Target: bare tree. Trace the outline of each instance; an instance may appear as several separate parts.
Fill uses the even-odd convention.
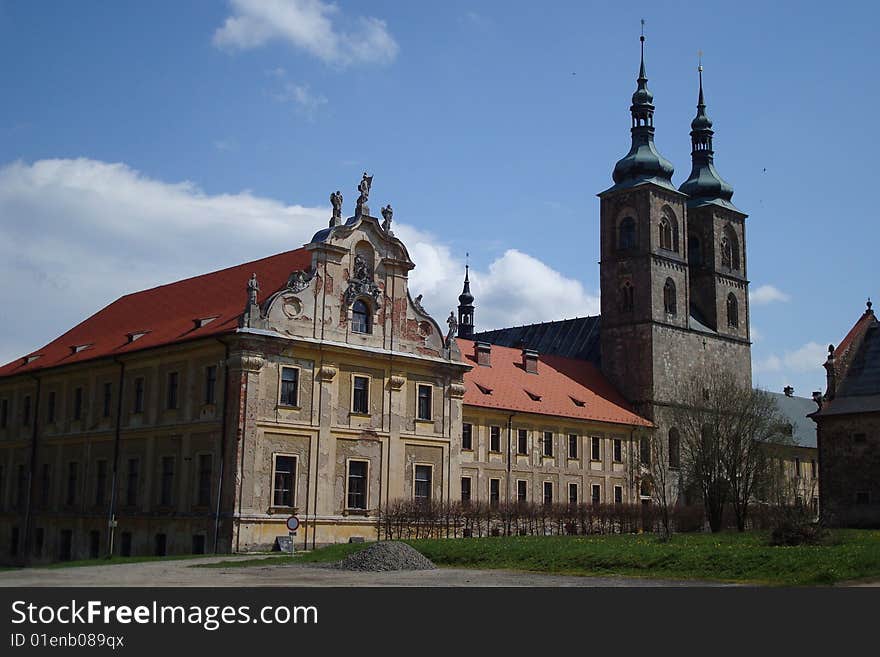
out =
[[[660,515],[662,536],[663,540],[668,540],[672,534],[671,508],[675,502],[678,486],[678,469],[680,461],[680,445],[679,432],[673,428],[668,434],[657,429],[646,438],[650,447],[650,456],[647,464],[643,463],[644,469],[643,476],[647,478],[653,503],[657,506]]]
[[[681,438],[681,465],[685,483],[700,490],[710,528],[715,533],[723,527],[723,508],[729,501],[734,509],[739,531],[745,530],[750,506],[759,487],[767,475],[771,463],[767,450],[768,444],[784,442],[788,439],[780,429],[784,424],[774,400],[770,394],[740,383],[731,372],[720,372],[692,380],[673,413]]]

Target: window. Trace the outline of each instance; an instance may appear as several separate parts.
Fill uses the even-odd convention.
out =
[[[578,436],[574,434],[569,434],[568,439],[568,459],[578,459]]]
[[[622,439],[613,439],[613,458],[614,462],[618,463],[622,462]]]
[[[166,408],[170,410],[178,409],[178,396],[179,376],[177,372],[172,372],[168,374],[167,393],[167,401]]]
[[[108,382],[103,384],[103,401],[102,416],[105,418],[109,418],[111,414],[112,388],[112,384]]]
[[[528,433],[526,429],[519,429],[517,436],[517,454],[523,455],[527,454],[528,450]]]
[[[0,402],[0,428],[4,429],[7,427],[8,417],[8,400],[3,398]]]
[[[420,420],[431,420],[432,416],[432,386],[427,384],[419,384],[417,392],[417,418]]]
[[[666,314],[675,316],[677,313],[677,309],[676,288],[674,282],[671,278],[667,278],[665,283],[663,292],[664,304],[664,310]]]
[[[490,426],[490,439],[489,452],[501,452],[500,441],[500,426]]]
[[[281,367],[281,373],[280,396],[279,402],[281,405],[294,407],[298,406],[298,383],[299,369],[292,367]]]
[[[622,486],[616,485],[614,487],[614,500],[615,504],[622,504],[623,500],[623,490]]]
[[[66,529],[60,531],[59,550],[59,561],[69,561],[72,557],[72,541],[73,535],[72,530]]]
[[[471,488],[472,482],[471,477],[461,477],[461,500],[463,504],[467,505],[471,500]]]
[[[209,506],[211,503],[211,497],[213,461],[213,454],[201,454],[198,458],[198,491],[197,500],[199,506]]]
[[[601,503],[601,486],[598,484],[592,484],[591,489],[591,501],[593,505],[597,505]]]
[[[491,508],[496,508],[499,506],[500,498],[500,479],[493,478],[489,480],[489,502]]]
[[[204,403],[207,405],[215,404],[216,400],[217,366],[208,366],[205,370],[205,388]]]
[[[19,464],[17,472],[18,476],[17,481],[16,497],[15,504],[16,508],[20,509],[24,508],[28,492],[28,485],[29,481],[28,470],[24,464]]]
[[[274,460],[274,473],[273,506],[278,507],[293,507],[295,498],[296,462],[296,457],[288,455],[275,455]]]
[[[659,227],[659,241],[661,249],[673,250],[673,233],[671,224],[668,218],[664,217],[660,220]]]
[[[598,437],[591,437],[591,461],[597,461],[601,460],[601,439]]]
[[[728,326],[732,328],[737,328],[739,325],[738,310],[738,303],[734,293],[729,293],[727,300],[727,314]]]
[[[136,458],[130,458],[127,463],[126,501],[127,506],[135,506],[137,503],[139,479],[139,460]]]
[[[197,534],[192,536],[192,554],[205,554],[205,534]]]
[[[50,493],[51,487],[50,466],[48,463],[43,463],[41,470],[41,492],[40,499],[42,507],[47,507],[49,504]]]
[[[553,486],[552,482],[543,482],[543,505],[551,505],[553,502]]]
[[[738,239],[735,233],[731,227],[727,226],[724,231],[721,241],[721,262],[722,266],[735,270],[740,270],[740,259]]]
[[[129,532],[122,532],[120,539],[120,556],[131,556],[132,534]]]
[[[730,242],[728,238],[725,235],[721,240],[721,262],[722,266],[730,268],[732,265],[732,250]]]
[[[870,495],[869,491],[856,491],[856,498],[855,502],[859,505],[866,505],[870,504]]]
[[[11,528],[10,535],[10,548],[9,550],[10,556],[16,556],[18,552],[19,538],[19,529],[17,526]]]
[[[352,412],[360,414],[368,414],[369,410],[369,378],[364,376],[353,376],[353,389]]]
[[[29,426],[31,407],[31,398],[29,395],[24,397],[23,401],[22,418],[22,426]]]
[[[154,556],[166,556],[167,552],[167,538],[166,534],[162,533],[157,533],[155,536],[155,545]]]
[[[348,489],[346,505],[348,509],[367,510],[367,504],[368,462],[361,460],[352,460],[348,462],[348,468],[347,483]]]
[[[35,529],[34,538],[34,543],[33,547],[34,555],[38,557],[42,556],[45,539],[45,532],[44,528],[40,527]]]
[[[674,428],[669,430],[668,439],[668,446],[669,466],[676,469],[680,467],[680,439],[678,430]]]
[[[636,228],[634,219],[630,217],[626,217],[620,222],[618,230],[618,249],[623,250],[635,248],[636,244]]]
[[[358,300],[353,304],[352,311],[352,332],[367,334],[371,333],[371,314],[369,308],[363,300]]]
[[[55,391],[50,391],[48,395],[47,404],[47,422],[51,424],[55,422],[56,395]]]
[[[160,500],[160,506],[171,506],[173,497],[174,465],[175,460],[173,456],[166,456],[161,458]]]
[[[68,477],[67,484],[66,505],[75,505],[77,494],[78,462],[70,462],[68,465]]]
[[[100,531],[96,530],[89,531],[89,558],[93,559],[97,559],[100,554]]]
[[[108,462],[102,459],[96,462],[95,502],[96,507],[97,506],[103,505],[105,501],[107,482],[108,466]]]
[[[545,431],[543,434],[543,455],[549,457],[553,457],[553,433]]]
[[[517,480],[517,502],[523,503],[527,501],[527,480]]]
[[[816,460],[811,460],[811,474],[812,478],[816,478],[818,473],[817,464]]]
[[[414,499],[426,501],[431,500],[432,486],[432,465],[415,465],[414,470]]]
[[[651,454],[650,443],[647,437],[640,438],[640,463],[646,466],[650,464],[650,458]]]
[[[83,397],[83,390],[81,387],[77,387],[74,391],[73,418],[74,420],[78,421],[82,419]]]
[[[578,483],[568,483],[568,501],[569,505],[577,505],[579,500],[578,499]]]
[[[472,435],[472,425],[468,423],[464,423],[462,426],[462,450],[473,450]]]
[[[138,414],[144,411],[144,377],[139,377],[135,379],[134,384],[133,413]]]
[[[858,444],[862,444],[866,443],[866,434],[862,433],[855,433],[857,434],[853,434],[853,439],[854,443]]]
[[[801,466],[801,459],[799,458],[795,458],[794,466],[795,472],[795,477],[800,479],[802,471]]]
[[[632,284],[629,280],[625,280],[621,286],[620,291],[620,308],[621,312],[632,312],[634,308],[634,289]]]

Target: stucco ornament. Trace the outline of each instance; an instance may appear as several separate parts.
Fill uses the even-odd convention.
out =
[[[368,297],[372,299],[376,307],[380,306],[379,301],[381,295],[381,291],[374,281],[372,269],[367,262],[361,255],[357,254],[354,260],[353,274],[345,294],[345,300],[348,305],[352,305],[358,297]]]
[[[303,271],[294,271],[290,276],[287,282],[287,291],[294,292],[299,292],[306,288],[309,284],[314,275],[314,271],[309,272]]]

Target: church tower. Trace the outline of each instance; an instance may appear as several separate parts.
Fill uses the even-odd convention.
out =
[[[466,271],[462,293],[459,297],[458,316],[458,336],[467,339],[472,339],[474,332],[474,298],[470,291],[469,274],[469,264],[466,264]]]
[[[703,88],[702,69],[700,64],[697,113],[691,124],[692,168],[690,176],[678,189],[687,195],[688,223],[687,246],[690,281],[691,312],[695,319],[719,334],[749,340],[748,282],[746,278],[745,217],[731,202],[734,188],[721,178],[714,166],[713,125],[706,112]]]
[[[729,202],[733,191],[714,170],[711,122],[706,115],[701,87],[696,118],[692,122],[693,171],[679,190],[672,183],[673,167],[654,146],[654,97],[648,88],[642,35],[640,68],[631,108],[631,149],[614,167],[612,187],[600,193],[601,370],[630,401],[636,411],[655,422],[662,433],[672,430],[671,407],[679,402],[691,382],[719,370],[735,371],[744,385],[751,385],[751,373],[743,221],[745,217]]]

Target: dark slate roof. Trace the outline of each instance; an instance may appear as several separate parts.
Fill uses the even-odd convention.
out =
[[[776,400],[779,410],[787,419],[792,426],[792,437],[798,446],[815,448],[817,446],[816,437],[816,425],[807,415],[816,411],[817,407],[815,402],[808,398],[793,396],[789,397],[781,393],[770,392],[769,394]]]
[[[842,379],[838,383],[835,397],[822,408],[821,415],[880,411],[880,326],[876,322],[866,329],[863,339],[852,359]]]
[[[506,347],[533,349],[543,354],[586,360],[598,365],[600,361],[600,346],[599,342],[600,316],[594,316],[541,323],[486,331],[475,333],[472,339]]]

